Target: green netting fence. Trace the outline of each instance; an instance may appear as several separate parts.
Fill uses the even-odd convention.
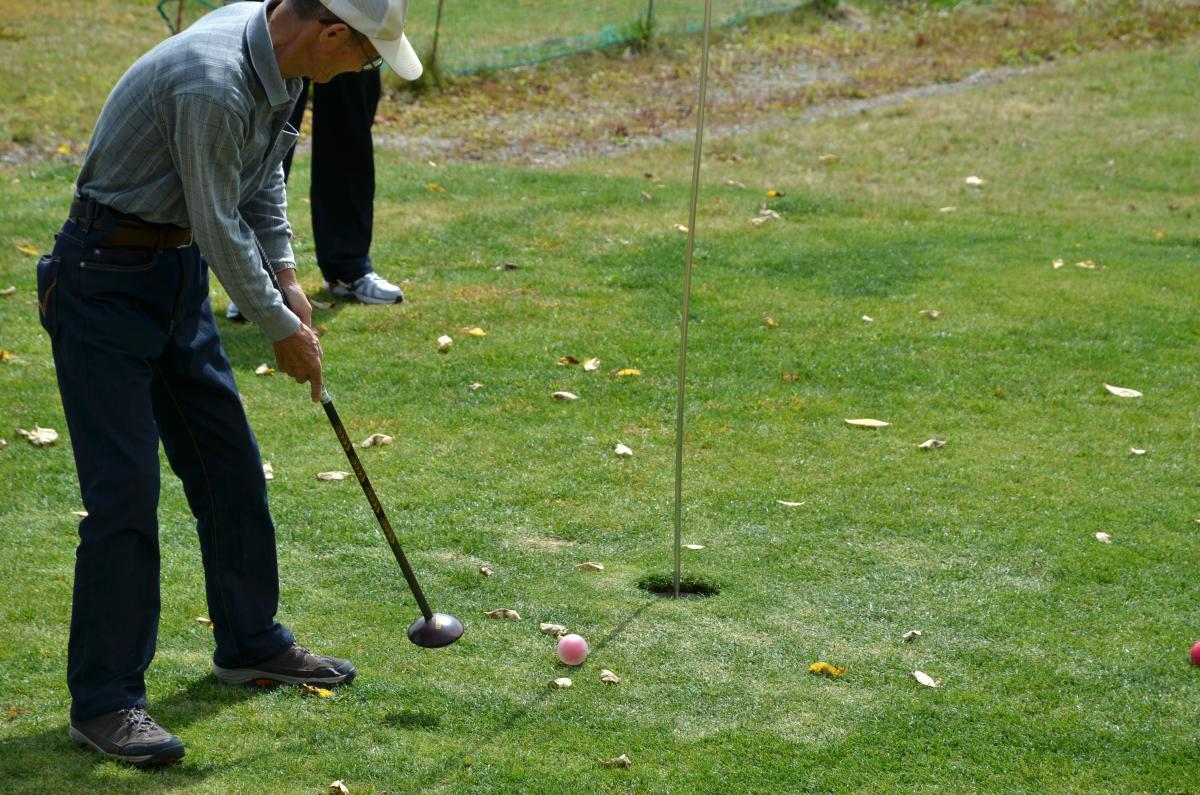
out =
[[[704,0],[596,0],[592,2],[570,2],[550,0],[410,0],[407,34],[418,54],[427,60],[433,51],[436,37],[436,58],[442,73],[461,74],[525,65],[602,48],[618,46],[645,39],[648,29],[656,35],[697,31],[703,26]],[[794,0],[713,0],[713,23],[726,26],[741,24],[748,20],[797,8],[807,3]],[[182,28],[217,5],[221,0],[159,0],[156,9],[172,31]]]

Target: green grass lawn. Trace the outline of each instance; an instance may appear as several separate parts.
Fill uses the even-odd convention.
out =
[[[252,374],[270,350],[256,329],[221,325],[265,459],[271,463],[283,587],[281,617],[308,646],[355,659],[361,677],[331,700],[218,686],[207,671],[211,650],[197,544],[180,486],[167,476],[162,500],[163,610],[158,655],[148,677],[152,713],[188,743],[183,763],[153,774],[127,769],[67,746],[65,657],[78,493],[68,440],[36,450],[13,433],[36,423],[65,431],[46,339],[35,320],[33,258],[16,246],[47,247],[70,198],[72,166],[6,167],[0,187],[0,287],[17,286],[0,304],[0,434],[9,444],[0,453],[0,665],[0,779],[17,791],[321,792],[339,778],[354,792],[1194,792],[1200,760],[1200,674],[1186,654],[1198,638],[1197,341],[1200,332],[1195,139],[1200,48],[1096,54],[993,86],[707,145],[691,319],[684,513],[685,573],[723,586],[710,600],[661,600],[637,589],[640,577],[671,570],[674,418],[678,331],[690,150],[679,146],[552,172],[382,161],[375,258],[383,272],[405,278],[405,306],[319,309],[329,386],[354,439],[388,432],[396,443],[361,453],[435,608],[464,619],[466,636],[447,650],[419,651],[403,635],[417,611],[355,481],[317,482],[315,472],[349,467],[306,387]],[[558,665],[539,621],[563,623],[591,640],[593,656],[576,672]],[[319,294],[304,202],[294,200],[303,281]],[[564,355],[603,360],[596,373],[554,364]],[[847,667],[838,680],[808,673],[818,659]],[[874,433],[845,426],[853,416],[891,422]],[[481,613],[502,606],[520,611],[521,621],[491,621]],[[764,203],[782,216],[757,228],[748,223]],[[1145,392],[1137,401],[1108,395],[1105,382]],[[937,691],[916,684],[914,669],[944,681]],[[300,162],[292,195],[307,195],[307,168]],[[622,753],[633,759],[627,771],[598,764]],[[546,686],[564,672],[576,680],[569,691]],[[615,687],[597,681],[601,667],[623,678]],[[549,398],[561,388],[581,395],[569,404]],[[929,437],[948,440],[940,451],[916,448]],[[456,338],[449,353],[436,352],[439,334]],[[604,572],[575,571],[587,560],[603,562]]]

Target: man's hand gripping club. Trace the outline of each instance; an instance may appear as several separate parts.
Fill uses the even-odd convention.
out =
[[[290,268],[274,273],[285,304],[301,319],[301,324],[292,335],[273,343],[278,370],[290,376],[298,383],[309,383],[313,402],[320,400],[323,385],[322,364],[323,352],[318,338],[311,325],[312,308],[303,290],[296,280],[296,271]]]

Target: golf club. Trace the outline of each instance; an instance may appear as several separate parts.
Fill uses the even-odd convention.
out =
[[[321,403],[373,511],[422,613],[408,628],[408,637],[411,642],[424,648],[437,648],[452,644],[462,636],[464,629],[460,621],[449,614],[432,612],[409,563],[372,486],[359,458],[335,408],[328,390],[322,387]],[[287,299],[263,249],[259,243],[258,249],[262,265],[267,272],[274,286],[287,306]]]
[[[328,390],[322,388],[321,403],[373,511],[422,613],[408,628],[408,637],[413,643],[424,648],[435,648],[450,645],[463,635],[463,626],[456,618],[448,614],[432,612],[373,488],[349,437],[340,419]]]

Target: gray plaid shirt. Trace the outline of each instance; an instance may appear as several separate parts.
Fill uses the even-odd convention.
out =
[[[285,81],[280,74],[267,25],[267,4],[239,3],[211,12],[182,33],[166,40],[141,57],[117,83],[99,116],[76,188],[102,204],[151,222],[190,227],[207,262],[244,315],[258,325],[273,342],[295,333],[300,321],[283,303],[261,264],[259,244],[275,271],[294,266],[281,162],[298,133],[286,122],[303,87],[300,78]]]

